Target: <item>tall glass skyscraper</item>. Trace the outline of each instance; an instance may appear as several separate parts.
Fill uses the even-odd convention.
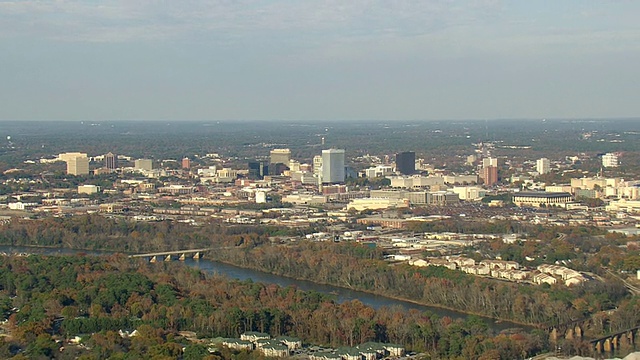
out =
[[[343,183],[345,180],[345,149],[329,149],[322,151],[322,183],[327,184],[332,184]]]
[[[415,152],[402,152],[396,154],[396,170],[402,174],[407,175],[412,175],[415,171]]]

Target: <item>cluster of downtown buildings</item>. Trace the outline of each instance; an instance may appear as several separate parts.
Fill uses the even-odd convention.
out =
[[[359,211],[431,205],[438,206],[450,206],[465,202],[475,202],[499,191],[512,193],[511,201],[516,205],[531,207],[549,206],[577,209],[585,207],[575,202],[576,198],[602,198],[608,201],[607,210],[622,212],[640,212],[640,181],[601,177],[572,179],[570,183],[547,186],[536,181],[536,176],[551,172],[551,161],[545,158],[536,160],[533,176],[517,175],[511,177],[511,185],[499,179],[500,159],[483,154],[479,157],[471,154],[465,161],[473,171],[457,174],[434,168],[416,158],[415,152],[403,152],[395,154],[395,161],[371,156],[366,159],[369,165],[356,171],[347,166],[345,149],[326,149],[306,163],[293,159],[291,149],[271,149],[268,159],[246,161],[244,167],[236,161],[232,166],[218,154],[208,154],[193,160],[187,157],[180,160],[164,160],[161,165],[150,159],[137,159],[112,153],[90,157],[82,152],[61,153],[54,158],[40,159],[42,163],[65,162],[67,174],[81,176],[90,174],[117,173],[123,176],[117,183],[118,188],[131,188],[129,193],[146,194],[162,194],[200,199],[200,201],[186,201],[191,205],[221,205],[219,198],[208,204],[206,195],[212,187],[217,194],[222,187],[229,201],[234,199],[265,203],[276,194],[283,202],[301,205],[345,204],[344,209]],[[380,189],[346,186],[344,181],[349,178],[387,179],[388,185]],[[118,189],[100,189],[97,185],[83,184],[77,187],[78,194],[88,194],[113,192]],[[618,154],[604,154],[601,164],[605,167],[618,167]],[[24,204],[13,203],[9,205],[14,209],[24,209]],[[502,201],[492,201],[490,205],[501,206]],[[174,167],[163,166],[168,162],[174,162]],[[216,165],[203,165],[204,159]]]

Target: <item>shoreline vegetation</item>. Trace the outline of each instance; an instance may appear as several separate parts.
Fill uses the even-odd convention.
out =
[[[208,222],[196,227],[172,221],[146,222],[131,222],[124,219],[107,218],[97,214],[60,218],[48,218],[33,220],[17,219],[3,225],[0,231],[0,244],[16,246],[35,246],[51,248],[72,248],[81,251],[116,251],[125,254],[182,249],[219,247],[220,251],[207,255],[210,259],[268,273],[375,294],[423,305],[452,310],[519,324],[549,326],[597,315],[614,308],[632,309],[632,301],[623,285],[615,281],[600,282],[594,281],[570,288],[561,285],[539,286],[509,283],[478,277],[440,267],[417,268],[408,265],[390,266],[383,260],[384,250],[355,243],[327,243],[306,241],[282,244],[271,243],[272,236],[299,236],[300,231],[275,226],[227,225],[216,222]],[[568,239],[587,237],[596,230],[589,228],[572,228],[564,229],[569,235],[562,241],[557,239],[554,229],[531,228],[536,237],[549,240],[554,252],[549,255],[553,259],[570,253]],[[603,319],[599,319],[593,331],[593,335],[626,328],[638,316],[629,316],[624,312],[619,311]],[[443,222],[437,230],[446,231],[450,230],[492,232],[513,227],[512,223],[504,222],[486,225],[471,223],[472,229],[464,230],[467,223]],[[518,250],[499,243],[487,246],[500,246],[503,256]],[[591,245],[596,246],[600,240],[596,238]],[[534,251],[548,251],[546,246]]]
[[[339,303],[320,293],[267,284],[238,281],[218,276],[205,277],[201,271],[172,262],[165,262],[153,264],[132,260],[121,255],[99,256],[50,256],[35,255],[27,257],[4,257],[0,265],[0,297],[1,315],[12,338],[0,345],[0,357],[51,358],[60,353],[61,341],[80,335],[80,347],[65,343],[65,357],[74,358],[89,354],[91,358],[187,358],[185,354],[203,350],[202,345],[176,335],[183,331],[192,331],[205,338],[236,337],[247,331],[265,332],[273,336],[293,336],[302,339],[304,343],[335,347],[354,346],[372,341],[402,344],[409,350],[428,354],[434,358],[451,359],[481,359],[484,354],[491,354],[491,359],[512,359],[523,354],[534,355],[547,349],[546,334],[539,331],[494,335],[485,322],[473,316],[465,320],[453,320],[414,310],[405,311],[397,308],[372,309],[358,301]],[[217,358],[260,358],[258,353],[238,353],[222,347]],[[129,332],[135,329],[139,335],[125,338],[118,334],[123,329]]]
[[[361,292],[386,298],[413,304],[423,306],[452,311],[462,314],[471,316],[475,316],[498,323],[503,322],[508,322],[528,330],[545,328],[545,326],[540,324],[530,324],[514,321],[507,319],[490,317],[480,313],[471,312],[464,309],[458,309],[437,304],[429,304],[403,297],[399,295],[395,295],[386,293],[378,293],[373,291],[360,289],[351,287],[347,287],[332,283],[324,282],[316,280],[291,276],[274,272],[267,272],[256,266],[244,266],[236,264],[232,261],[221,259],[204,258],[207,260],[233,266],[243,269],[247,269],[299,281],[305,281],[320,285],[326,285],[339,288]],[[100,256],[118,255],[120,254],[126,256],[133,255],[136,253],[124,253],[116,251],[106,250],[83,249],[71,248],[50,247],[46,246],[21,246],[18,247],[27,248],[44,249],[51,250],[62,249],[72,251],[78,251],[77,255],[86,252],[105,252]],[[55,254],[62,256],[74,256],[74,254]],[[338,295],[335,293],[327,293],[327,295],[332,296]],[[215,276],[215,274],[204,274],[207,276]],[[12,246],[10,245],[0,245],[3,246]],[[43,254],[34,254],[37,255],[45,255]]]
[[[335,283],[325,282],[314,279],[290,275],[273,271],[267,271],[262,267],[249,265],[227,260],[223,258],[218,257],[214,258],[208,258],[208,260],[234,266],[243,269],[248,269],[261,272],[267,274],[278,276],[300,281],[306,281],[320,285],[327,285],[344,289],[357,291],[417,305],[430,307],[457,312],[461,314],[472,316],[477,316],[496,323],[505,322],[511,323],[529,331],[535,329],[544,329],[556,324],[549,324],[529,323],[523,322],[509,318],[497,317],[492,317],[480,312],[476,312],[435,303],[427,303],[390,293],[382,293],[355,287],[348,287]],[[121,254],[125,256],[136,254],[137,253],[125,253],[113,250],[105,249],[91,249],[30,245],[19,245],[19,247],[53,250],[60,249],[82,252],[104,252],[104,256]],[[5,246],[15,246],[13,245],[2,245]],[[65,254],[59,254],[64,256]]]
[[[312,283],[320,285],[327,285],[344,289],[356,291],[400,301],[422,306],[430,307],[452,311],[471,316],[477,316],[489,320],[496,322],[494,323],[505,322],[511,323],[530,329],[542,329],[547,327],[545,324],[529,324],[515,321],[508,319],[490,317],[480,313],[470,312],[464,309],[459,309],[436,304],[430,304],[410,299],[397,295],[385,293],[379,293],[372,291],[351,287],[347,287],[337,284],[319,281],[305,278],[289,276],[288,275],[275,272],[266,272],[259,267],[241,266],[231,261],[225,260],[218,259],[214,260],[210,260],[245,269],[249,269],[262,272],[268,274],[284,277],[295,280],[312,282]]]

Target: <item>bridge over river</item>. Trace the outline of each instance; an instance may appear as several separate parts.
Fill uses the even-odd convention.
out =
[[[134,258],[148,258],[150,262],[156,262],[159,258],[165,261],[170,261],[175,258],[179,260],[183,261],[187,258],[200,259],[203,253],[214,250],[227,249],[225,248],[202,248],[200,249],[193,249],[183,250],[167,251],[155,252],[151,253],[139,254],[130,255],[129,257]]]
[[[595,347],[596,353],[611,352],[626,347],[633,347],[637,344],[638,336],[640,333],[640,326],[636,326],[636,327],[613,333],[603,337],[592,340],[589,342]]]
[[[546,329],[550,336],[550,340],[552,344],[557,344],[559,339],[562,338],[569,340],[574,338],[588,341],[594,347],[592,348],[597,354],[612,353],[616,351],[633,348],[637,345],[640,334],[640,326],[633,327],[625,330],[617,331],[601,337],[589,339],[585,338],[583,331],[591,326],[591,317],[589,317],[561,324],[555,325]]]

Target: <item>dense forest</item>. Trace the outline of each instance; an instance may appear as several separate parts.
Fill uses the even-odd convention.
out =
[[[438,267],[422,269],[404,265],[391,266],[383,260],[385,253],[379,248],[353,243],[318,243],[302,241],[296,244],[273,243],[274,235],[292,234],[292,230],[276,227],[252,226],[233,226],[211,223],[196,227],[186,224],[168,221],[156,222],[132,222],[93,215],[68,218],[51,218],[40,220],[15,220],[0,227],[0,244],[73,248],[77,249],[140,252],[193,248],[216,247],[220,250],[210,253],[213,259],[267,272],[415,301],[424,304],[461,310],[471,313],[528,324],[546,326],[582,318],[620,306],[628,297],[623,284],[613,278],[603,282],[595,281],[569,288],[560,285],[551,287],[511,283],[476,277]],[[546,254],[551,263],[558,260],[575,260],[574,266],[597,270],[604,263],[615,268],[634,266],[640,258],[637,250],[623,250],[613,245],[618,239],[603,239],[597,230],[586,228],[565,228],[564,239],[557,238],[553,229],[529,228],[530,235],[547,240],[520,244],[505,244],[500,241],[487,243],[481,251],[502,255],[506,259],[520,260],[525,256]],[[640,320],[637,316],[619,318],[612,316],[597,330],[604,333],[628,327]],[[486,232],[515,226],[507,221],[496,224],[484,224]],[[444,223],[444,229],[466,231],[459,223]],[[574,247],[580,247],[591,256],[584,259],[578,259]],[[469,225],[476,231],[482,230],[477,223]]]
[[[67,218],[47,218],[39,220],[15,219],[4,225],[0,225],[0,245],[61,247],[90,250],[105,250],[129,253],[137,253],[161,250],[174,250],[215,246],[233,246],[252,241],[267,241],[269,236],[291,234],[291,230],[285,228],[266,226],[230,226],[219,223],[210,223],[205,226],[197,227],[173,221],[143,222],[128,221],[124,219],[113,219],[98,215],[84,215]]]
[[[368,341],[393,342],[440,359],[511,359],[524,357],[544,350],[548,346],[544,332],[492,334],[484,322],[471,316],[465,321],[437,317],[432,314],[391,308],[372,309],[356,300],[339,304],[318,293],[300,291],[293,287],[283,288],[273,285],[235,281],[216,276],[205,278],[202,274],[179,263],[150,264],[142,261],[133,261],[121,255],[105,257],[43,257],[34,255],[27,257],[2,257],[0,264],[0,314],[11,337],[0,345],[0,358],[26,358],[93,359],[200,359],[208,355],[205,345],[193,343],[178,335],[178,331],[195,331],[200,338],[235,337],[248,330],[266,332],[273,336],[284,335],[299,337],[306,343],[335,346],[354,345]],[[241,354],[222,348],[212,358],[251,358],[259,355]],[[72,338],[80,334],[82,346],[72,346],[61,340]],[[122,338],[117,331],[138,329],[138,336]],[[580,351],[587,351],[583,344],[574,340],[570,346]]]

